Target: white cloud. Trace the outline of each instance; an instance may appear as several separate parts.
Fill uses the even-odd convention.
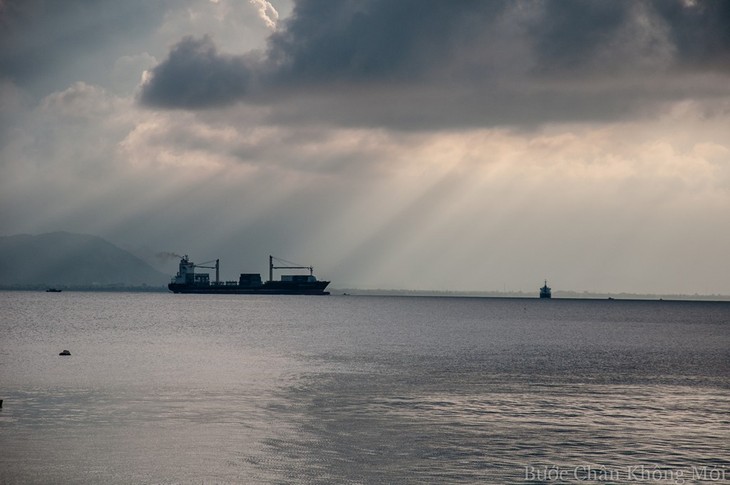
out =
[[[257,7],[257,11],[260,18],[269,29],[274,30],[277,28],[277,23],[279,18],[279,14],[272,4],[266,0],[249,0],[250,3],[256,7]]]

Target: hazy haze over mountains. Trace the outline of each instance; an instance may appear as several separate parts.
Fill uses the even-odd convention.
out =
[[[19,235],[0,237],[0,286],[28,286],[39,285],[76,287],[83,286],[138,286],[142,285],[161,286],[168,282],[168,276],[154,269],[140,259],[97,236],[59,232],[38,235]]]

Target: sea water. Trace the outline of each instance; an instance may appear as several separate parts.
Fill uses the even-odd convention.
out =
[[[0,301],[0,483],[676,483],[730,482],[730,303],[701,302],[334,296],[177,295],[160,293],[1,292]],[[72,356],[57,355],[66,348]]]

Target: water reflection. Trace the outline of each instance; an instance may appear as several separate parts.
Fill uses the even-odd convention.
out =
[[[647,464],[686,470],[694,466],[730,467],[727,445],[730,425],[725,415],[730,406],[730,396],[717,390],[665,385],[560,384],[515,383],[500,376],[483,376],[456,391],[452,382],[445,391],[425,375],[419,378],[411,373],[407,377],[360,374],[316,376],[308,393],[297,391],[285,398],[300,405],[293,408],[290,419],[301,424],[303,438],[292,441],[271,440],[267,442],[272,454],[287,451],[298,470],[326,470],[334,482],[454,482],[525,483],[525,466],[559,466],[570,469],[589,464],[625,471],[627,466]],[[321,478],[313,471],[307,478]]]
[[[0,483],[340,483],[449,482],[524,483],[526,467],[573,467],[592,464],[613,468],[653,463],[670,470],[694,466],[729,467],[730,423],[725,415],[730,406],[729,305],[613,302],[519,301],[447,298],[253,298],[143,294],[59,294],[48,300],[44,294],[0,292],[0,394],[5,401],[0,416],[0,445],[4,450]],[[62,348],[70,348],[72,356],[58,357]]]

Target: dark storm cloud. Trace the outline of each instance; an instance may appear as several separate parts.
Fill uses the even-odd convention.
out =
[[[321,87],[341,82],[359,84],[382,81],[407,82],[426,78],[438,60],[447,57],[450,51],[490,23],[492,18],[502,10],[507,2],[500,1],[488,2],[465,0],[455,6],[448,2],[424,2],[420,0],[341,1],[302,0],[297,2],[292,17],[283,29],[270,37],[268,55],[264,62],[257,63],[243,57],[224,56],[218,53],[207,38],[199,41],[187,38],[174,47],[169,57],[153,71],[153,78],[144,87],[140,100],[147,105],[188,108],[220,105],[223,100],[234,101],[241,98],[249,91],[246,84],[253,68],[269,88],[277,90],[304,87]],[[240,77],[240,84],[228,83],[235,77],[234,70]],[[188,79],[177,78],[180,71],[185,71]],[[195,93],[195,103],[190,102],[191,91]],[[164,92],[167,86],[172,86],[172,93]],[[217,81],[218,74],[226,79],[222,82]],[[210,89],[203,88],[206,83],[211,83]]]
[[[639,15],[645,15],[667,29],[669,44],[676,54],[673,61],[676,66],[700,66],[728,70],[730,66],[730,2],[722,0],[644,0],[616,0],[608,2],[577,0],[545,1],[543,14],[530,25],[530,35],[542,66],[551,68],[572,70],[589,64],[599,50],[610,47],[618,41],[636,44],[637,39],[621,30]],[[644,18],[644,30],[651,27]],[[623,59],[616,59],[618,68]]]
[[[147,84],[141,95],[142,103],[152,106],[193,109],[220,106],[233,102],[246,94],[251,78],[251,66],[255,61],[246,57],[220,55],[210,38],[197,39],[186,37],[172,49],[166,61],[152,69],[153,82]]]
[[[730,70],[730,2],[723,0],[700,1],[695,2],[658,1],[653,4],[655,8],[667,22],[671,30],[671,37],[678,51],[681,62],[690,65],[721,69],[726,71]]]
[[[577,0],[545,1],[543,14],[532,24],[530,33],[540,64],[546,68],[559,70],[572,69],[583,65],[591,60],[599,48],[614,37],[619,29],[626,21],[629,14],[627,1],[615,0],[608,2]]]
[[[171,108],[202,109],[241,101],[258,102],[265,99],[277,108],[271,115],[281,120],[305,117],[346,124],[409,126],[520,124],[553,120],[596,120],[626,116],[643,105],[701,94],[675,80],[677,72],[730,72],[730,3],[722,0],[696,1],[676,0],[592,2],[579,0],[503,1],[352,0],[348,1],[298,0],[289,20],[269,38],[266,57],[228,56],[218,52],[210,39],[184,39],[154,71],[142,89],[141,100],[144,104]],[[304,92],[317,102],[315,106],[297,94]]]
[[[332,2],[317,0],[302,0],[297,3],[292,18],[283,30],[273,34],[270,39],[269,60],[278,67],[279,79],[311,81],[355,81],[384,78],[416,79],[430,71],[455,49],[468,48],[469,40],[477,38],[479,30],[488,29],[494,20],[505,8],[507,1],[461,0],[457,2],[410,0],[391,1],[385,0]]]

